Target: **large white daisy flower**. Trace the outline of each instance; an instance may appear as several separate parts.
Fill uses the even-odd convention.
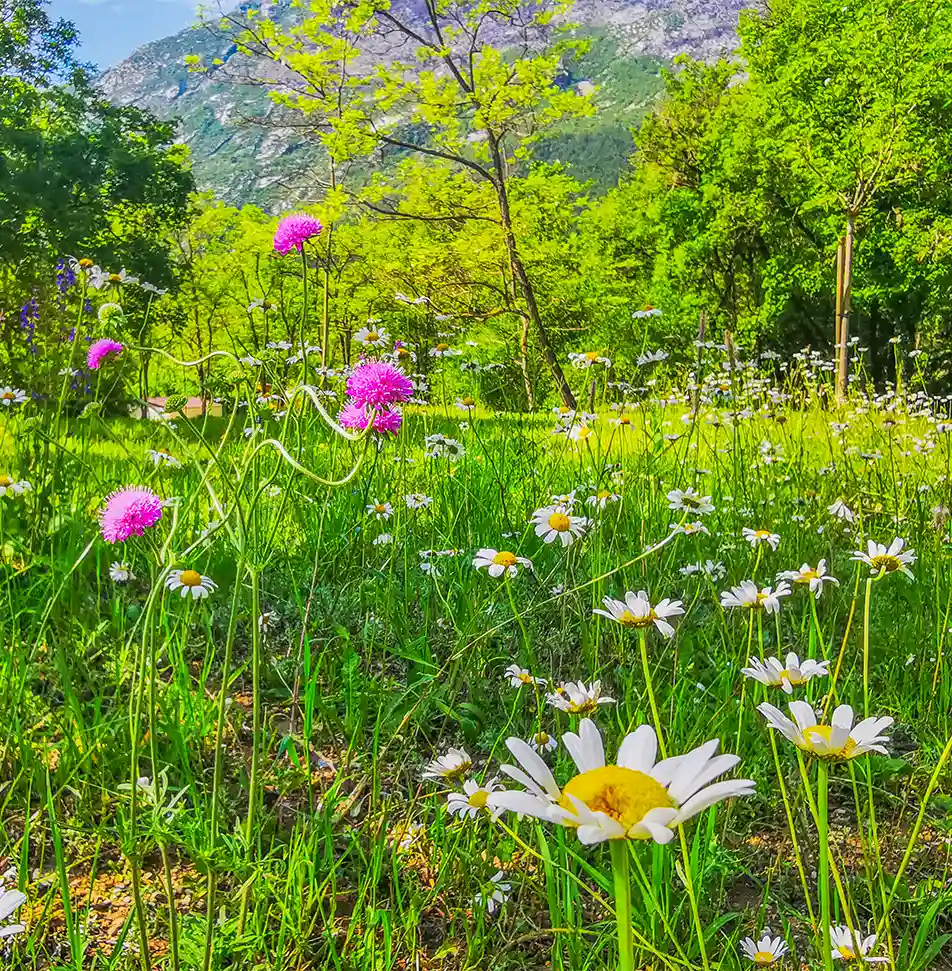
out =
[[[563,547],[567,547],[586,534],[591,524],[591,520],[585,517],[573,516],[565,507],[558,505],[541,508],[535,511],[529,523],[535,526],[536,535],[542,538],[545,543],[551,543],[559,539]]]
[[[811,705],[804,701],[793,701],[788,706],[792,720],[771,704],[763,703],[757,707],[767,720],[768,727],[777,730],[800,749],[822,759],[833,761],[848,761],[872,751],[888,756],[888,752],[882,743],[887,742],[888,738],[879,734],[895,721],[890,717],[868,717],[853,725],[854,713],[850,705],[840,705],[834,710],[830,725],[818,724],[816,714]]]
[[[562,682],[555,691],[546,695],[546,701],[555,708],[573,714],[591,714],[598,710],[599,705],[616,703],[614,699],[601,694],[601,681],[595,681],[589,687],[580,682]]]
[[[603,603],[606,609],[594,609],[594,613],[608,618],[626,627],[639,628],[646,628],[654,624],[665,637],[670,638],[674,633],[674,627],[667,622],[667,618],[682,615],[684,611],[681,601],[662,600],[653,608],[645,591],[634,592],[628,591],[623,601],[605,597]]]
[[[888,547],[872,540],[868,541],[866,552],[856,551],[851,558],[864,563],[870,567],[872,573],[876,574],[885,573],[901,572],[909,577],[914,578],[908,564],[916,563],[916,555],[914,550],[903,551],[904,539],[896,537]]]
[[[775,963],[790,949],[780,936],[772,938],[768,932],[758,941],[749,937],[740,942],[740,948],[743,954],[756,965],[765,966]]]
[[[385,347],[389,342],[389,335],[383,327],[367,326],[361,328],[354,333],[353,339],[364,346]]]
[[[472,760],[464,750],[451,747],[445,754],[428,763],[422,774],[422,778],[443,781],[456,781],[462,778],[472,767]]]
[[[193,570],[186,570],[174,571],[167,577],[165,584],[168,589],[174,591],[179,591],[182,598],[190,596],[194,599],[204,599],[217,589],[217,585],[212,579]]]
[[[496,578],[504,576],[513,577],[518,574],[519,566],[532,570],[532,563],[528,558],[520,557],[509,551],[498,551],[487,548],[478,549],[472,565],[477,569],[486,569],[490,577]]]
[[[463,784],[463,792],[451,792],[447,798],[447,807],[450,815],[458,815],[463,818],[476,818],[479,814],[484,812],[489,814],[491,818],[497,819],[501,812],[499,808],[490,808],[487,803],[489,796],[494,792],[502,788],[495,780],[491,780],[481,785],[473,779],[468,779]]]
[[[861,939],[857,932],[852,932],[848,926],[835,926],[830,928],[831,957],[835,960],[869,963],[888,963],[889,959],[885,957],[870,957],[868,953],[875,945],[877,938],[875,934]]]
[[[741,669],[742,674],[765,685],[772,686],[781,686],[787,694],[792,694],[793,687],[805,684],[814,677],[829,675],[829,661],[817,661],[808,659],[801,661],[796,653],[789,652],[783,664],[778,658],[770,657],[764,662],[754,656],[747,661],[749,666]]]
[[[0,922],[7,920],[27,899],[26,895],[19,890],[14,889],[8,890],[0,888]],[[10,937],[24,932],[26,929],[24,924],[15,923],[0,927],[0,939]]]
[[[15,404],[23,404],[27,399],[27,393],[22,389],[6,386],[0,389],[0,405],[8,407]]]
[[[806,562],[797,570],[786,571],[779,573],[777,579],[791,581],[795,584],[808,584],[810,590],[818,600],[821,595],[824,583],[831,583],[838,586],[840,581],[826,573],[826,559],[821,559],[815,568],[811,567]]]
[[[606,764],[602,737],[592,720],[582,719],[578,734],[567,733],[561,737],[579,772],[561,789],[541,757],[519,738],[509,738],[506,744],[519,766],[503,765],[501,771],[525,787],[525,791],[510,790],[491,794],[488,805],[576,829],[579,840],[586,845],[613,839],[643,839],[665,844],[674,838],[674,828],[716,803],[735,796],[748,795],[754,791],[754,781],[742,779],[709,784],[741,761],[736,755],[715,755],[720,742],[712,740],[684,755],[656,761],[658,745],[654,729],[644,724],[623,739],[614,765]]]
[[[669,504],[668,508],[677,511],[684,511],[701,515],[713,512],[714,508],[710,496],[701,496],[693,487],[685,490],[675,489],[666,494]]]
[[[769,613],[778,613],[780,608],[780,597],[789,595],[792,591],[786,582],[779,583],[775,591],[770,587],[766,587],[760,590],[752,580],[745,580],[740,585],[732,587],[729,591],[721,591],[720,598],[721,606],[725,608],[764,609]]]
[[[6,496],[8,493],[12,496],[22,495],[24,492],[31,491],[32,488],[31,483],[25,480],[17,481],[6,475],[0,475],[0,497]]]

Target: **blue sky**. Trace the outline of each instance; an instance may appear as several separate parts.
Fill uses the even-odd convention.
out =
[[[179,31],[195,21],[196,0],[50,0],[48,9],[52,16],[68,19],[77,26],[81,34],[81,58],[95,63],[103,70],[121,61],[141,45]]]

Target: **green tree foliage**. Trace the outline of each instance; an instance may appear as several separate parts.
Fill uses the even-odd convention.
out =
[[[703,309],[715,326],[775,340],[786,346],[833,341],[835,260],[838,242],[850,231],[855,237],[852,296],[861,339],[878,351],[894,333],[919,341],[945,333],[949,317],[949,227],[952,214],[952,104],[949,97],[952,41],[952,8],[941,0],[851,0],[845,4],[814,0],[778,0],[766,13],[745,15],[740,25],[742,43],[737,60],[710,65],[684,60],[666,78],[666,96],[660,109],[641,126],[632,176],[600,206],[599,231],[615,271],[635,279],[689,332]]]
[[[108,266],[126,265],[158,284],[167,282],[167,233],[187,218],[189,194],[195,190],[184,147],[174,144],[175,126],[161,122],[142,109],[115,106],[102,99],[85,67],[75,60],[76,30],[67,21],[51,21],[41,0],[0,0],[0,261],[24,283],[42,276],[60,254],[72,253],[90,257]]]

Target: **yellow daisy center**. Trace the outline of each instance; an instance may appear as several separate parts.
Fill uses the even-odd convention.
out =
[[[759,529],[754,532],[755,538],[760,539],[765,539],[771,536],[771,531],[763,529]]]
[[[382,513],[386,512],[386,505],[382,504],[376,504],[374,508],[376,513]]]
[[[851,961],[856,959],[856,955],[853,949],[846,946],[839,946],[837,949],[842,958],[846,960]]]
[[[559,407],[559,413],[564,415],[570,413],[571,409],[564,405]]]
[[[472,407],[476,403],[472,397],[466,396],[461,399],[462,403],[467,407]]]
[[[655,308],[651,305],[645,305],[644,310],[644,311],[649,312],[654,310]]]
[[[583,440],[589,437],[593,434],[592,430],[586,426],[581,426],[578,431],[577,436],[578,440]]]
[[[114,274],[110,274],[110,282],[117,283],[122,282],[122,278],[120,274],[112,273]]]
[[[596,362],[600,354],[596,351],[592,351],[585,354],[586,359],[592,362]]]
[[[783,669],[778,676],[781,680],[785,679],[792,685],[801,685],[806,683],[807,679],[802,676],[802,674],[793,674],[787,669]]]
[[[375,331],[369,331],[366,336],[366,340],[372,342],[379,340],[379,333]]]
[[[900,560],[897,557],[887,554],[871,557],[871,566],[876,571],[884,571],[888,573],[896,571],[900,569],[902,565]]]
[[[699,507],[699,500],[695,497],[687,495],[682,497],[681,502],[682,507],[690,509],[695,509]]]
[[[453,766],[444,769],[442,775],[446,778],[450,779],[461,778],[469,771],[472,766],[471,761],[467,760]]]
[[[597,498],[600,500],[604,500],[609,498],[611,494],[609,490],[602,490],[597,493]]]
[[[468,797],[468,805],[473,808],[482,809],[486,808],[489,793],[479,788]]]
[[[521,673],[517,675],[518,680],[525,684],[532,684],[533,680],[532,676],[526,673]]]
[[[10,391],[7,391],[2,393],[2,398],[8,400],[13,400],[16,396],[14,392]]]
[[[508,568],[516,565],[517,561],[516,555],[511,552],[505,551],[501,551],[496,553],[493,559],[493,564],[501,565]]]
[[[561,512],[556,512],[549,516],[548,523],[549,527],[554,530],[560,532],[569,531],[571,524],[569,516]]]
[[[630,425],[631,421],[627,416],[622,416],[619,420],[619,425]]]
[[[440,343],[436,345],[436,350],[440,352],[445,352],[449,349],[449,345],[445,343]]]
[[[181,572],[179,576],[179,581],[183,586],[194,587],[201,585],[201,575],[196,571],[188,569]]]
[[[851,754],[856,747],[856,742],[850,737],[840,749],[828,750],[821,753],[816,752],[812,739],[817,738],[829,743],[831,736],[831,726],[825,725],[815,725],[802,732],[807,749],[824,758],[839,759],[845,760],[851,758]]]
[[[760,965],[768,965],[774,962],[775,958],[772,952],[766,951],[759,951],[754,954],[753,959],[754,963]]]
[[[808,570],[802,571],[796,579],[796,582],[801,583],[808,583],[815,579],[820,579],[819,573],[815,570]]]
[[[83,269],[87,269],[93,266],[93,261],[87,258],[79,259],[79,266]]]
[[[648,615],[642,616],[638,616],[627,609],[617,618],[617,622],[623,626],[638,628],[647,627],[651,625],[656,617],[654,610],[651,610]]]
[[[536,745],[541,747],[549,744],[550,740],[550,736],[545,732],[540,732],[535,735],[534,738]]]
[[[410,357],[411,353],[407,348],[400,347],[397,352],[398,357],[402,358],[406,358]]]
[[[574,797],[594,812],[603,812],[628,829],[639,823],[650,810],[660,808],[673,808],[674,804],[663,785],[644,773],[618,766],[606,766],[582,773],[571,780],[563,790],[560,806],[574,814],[575,809],[570,797]]]
[[[12,479],[5,475],[0,475],[0,487],[9,487],[12,483]]]

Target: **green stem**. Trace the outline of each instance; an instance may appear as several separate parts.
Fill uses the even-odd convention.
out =
[[[868,719],[870,707],[869,686],[869,628],[871,588],[874,577],[869,577],[866,581],[864,612],[863,657],[864,712],[864,717]]]
[[[614,892],[619,954],[618,971],[635,971],[632,927],[632,905],[629,866],[629,849],[626,840],[609,840],[614,882]]]
[[[654,725],[657,736],[659,748],[663,759],[667,757],[666,747],[662,730],[661,722],[653,688],[647,651],[647,638],[645,629],[639,629],[639,646],[644,678]]]
[[[817,798],[818,860],[818,888],[821,915],[819,944],[827,971],[832,971],[833,965],[830,943],[831,909],[829,881],[828,805],[828,767],[824,761],[818,759]]]

